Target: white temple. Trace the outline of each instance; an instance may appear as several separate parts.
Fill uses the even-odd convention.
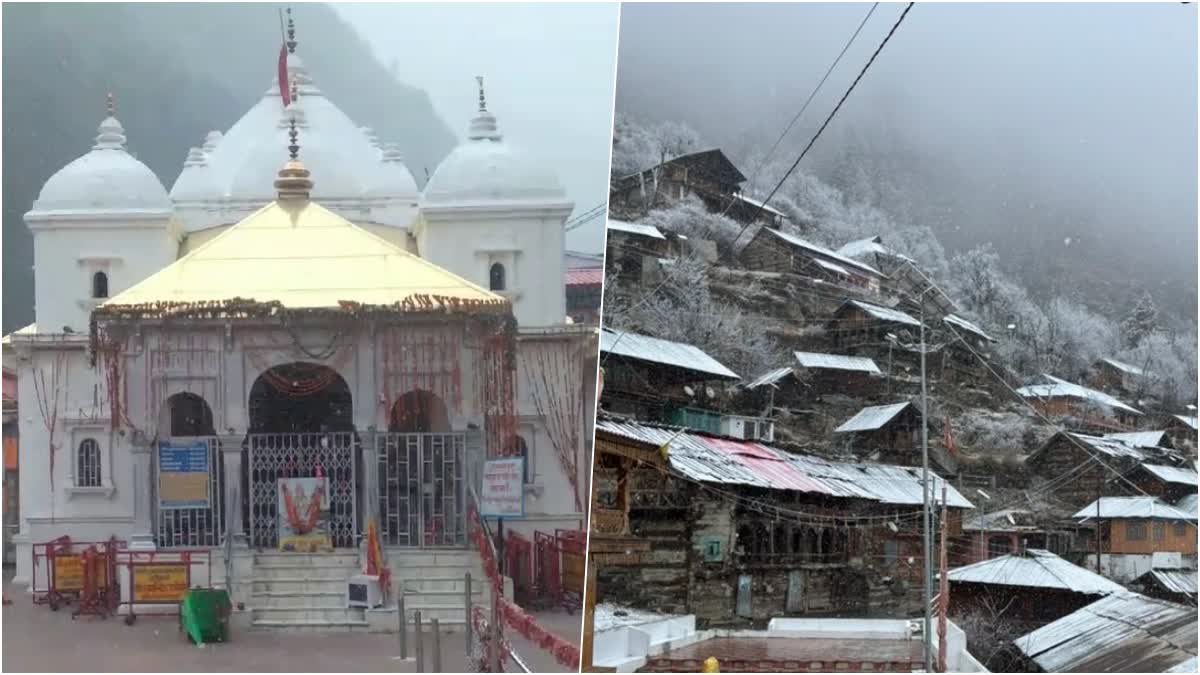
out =
[[[213,561],[192,577],[227,585],[265,627],[314,622],[312,608],[322,608],[317,625],[365,625],[365,615],[313,602],[346,589],[339,571],[308,576],[291,591],[263,590],[266,579],[289,580],[286,553],[314,524],[295,522],[281,494],[320,484],[325,496],[318,531],[332,551],[322,564],[361,572],[368,523],[375,523],[396,584],[433,603],[438,567],[449,575],[478,568],[467,539],[466,515],[484,456],[525,456],[525,515],[504,525],[532,542],[535,531],[583,528],[594,405],[596,328],[572,324],[564,315],[563,223],[573,209],[554,173],[507,142],[479,87],[479,109],[463,140],[419,191],[398,150],[351,120],[310,78],[291,40],[287,70],[294,100],[285,108],[277,82],[229,130],[212,132],[190,150],[170,191],[130,152],[112,100],[92,149],[50,177],[26,217],[35,246],[35,322],[5,338],[5,357],[19,373],[21,460],[16,582],[39,591],[47,570],[35,571],[35,546],[64,535],[85,543],[115,538],[143,551],[209,550]],[[285,595],[312,596],[300,604],[276,601]]]

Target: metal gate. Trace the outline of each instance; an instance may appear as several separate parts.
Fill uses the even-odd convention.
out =
[[[225,482],[224,465],[221,457],[219,439],[212,437],[172,437],[169,442],[173,445],[183,445],[200,442],[207,446],[208,458],[208,507],[170,508],[160,502],[160,476],[162,469],[158,448],[152,453],[153,479],[150,489],[152,493],[155,514],[155,544],[161,548],[186,548],[213,547],[221,544],[226,522],[223,499]]]
[[[329,516],[328,529],[334,547],[353,548],[358,544],[357,482],[360,447],[355,432],[332,432],[328,433],[278,433],[248,434],[246,473],[248,480],[248,527],[251,546],[257,548],[275,548],[278,544],[278,521],[279,479],[325,476],[328,482],[329,496]]]
[[[421,547],[465,546],[466,514],[465,476],[466,458],[464,433],[387,433],[377,436],[377,467],[381,540],[387,545]]]

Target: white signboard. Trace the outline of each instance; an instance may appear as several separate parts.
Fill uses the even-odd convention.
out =
[[[487,460],[484,466],[480,499],[480,515],[484,517],[511,518],[520,518],[524,516],[524,457]]]

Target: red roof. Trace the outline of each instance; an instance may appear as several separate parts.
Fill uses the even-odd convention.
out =
[[[566,286],[602,285],[604,277],[604,268],[579,268],[566,271]]]

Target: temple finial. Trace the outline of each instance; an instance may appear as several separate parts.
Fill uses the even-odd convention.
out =
[[[106,108],[107,116],[111,117],[115,117],[115,96],[111,91],[107,93]]]
[[[287,34],[288,38],[286,43],[289,54],[294,54],[298,43],[295,39],[295,25],[292,16],[292,10],[290,6],[286,9],[287,19]]]
[[[291,78],[290,88],[291,94],[290,99],[293,103],[298,100],[299,96],[298,87],[298,78],[294,73]],[[293,121],[294,124],[294,118]]]
[[[298,144],[298,134],[295,117],[290,118],[288,135],[291,142],[287,147],[288,147],[290,159],[294,160],[298,159],[298,152],[300,148]]]
[[[484,85],[484,79],[481,75],[475,77],[478,85],[479,93],[479,112],[487,112]]]
[[[289,124],[288,133],[291,142],[288,146],[289,158],[277,175],[274,185],[277,190],[277,197],[279,201],[286,201],[293,204],[307,201],[313,187],[313,183],[310,172],[299,159],[299,151],[298,134],[295,117],[292,117]]]

